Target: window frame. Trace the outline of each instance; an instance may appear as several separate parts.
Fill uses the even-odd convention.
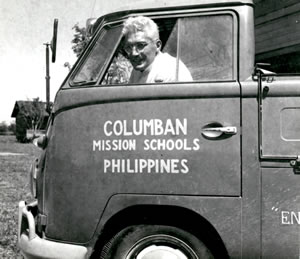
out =
[[[186,84],[199,83],[222,82],[222,81],[227,82],[238,81],[238,62],[239,44],[238,40],[239,30],[239,23],[238,14],[235,10],[231,9],[225,10],[213,10],[194,9],[190,10],[186,10],[182,11],[178,10],[172,13],[166,11],[157,13],[134,13],[125,16],[120,19],[112,21],[104,21],[95,33],[95,36],[93,37],[86,50],[79,60],[74,70],[71,74],[69,81],[69,85],[71,88],[88,87],[122,87],[130,85],[155,85],[158,83],[136,84],[115,84],[101,85],[105,75],[106,74],[120,44],[122,39],[121,33],[111,53],[106,60],[101,70],[99,71],[97,79],[94,81],[81,84],[77,84],[73,82],[78,73],[87,60],[94,46],[97,42],[101,36],[104,28],[110,26],[122,26],[123,23],[128,17],[140,15],[146,16],[154,20],[159,19],[167,19],[176,18],[176,19],[192,17],[230,15],[232,18],[232,56],[233,54],[232,63],[232,79],[215,79],[203,81],[197,80],[190,82],[169,82],[163,83],[164,85],[171,84]],[[179,61],[178,57],[180,54],[179,52],[176,58]],[[177,40],[179,41],[180,35]]]
[[[108,27],[122,26],[122,22],[118,21],[116,21],[112,22],[104,23],[98,31],[97,29],[96,35],[92,40],[92,41],[89,45],[88,44],[87,51],[84,56],[80,59],[74,71],[71,75],[69,82],[70,86],[75,88],[78,87],[87,85],[88,86],[99,86],[99,78],[103,78],[103,71],[107,71],[107,66],[109,66],[121,40],[122,36],[121,37],[121,33],[118,39],[116,46],[113,49],[111,53],[108,57],[104,62],[103,64],[103,68],[99,70],[96,80],[83,83],[82,84],[74,82],[74,80],[86,62],[88,60],[91,53],[100,38],[103,37],[103,32],[107,26]]]

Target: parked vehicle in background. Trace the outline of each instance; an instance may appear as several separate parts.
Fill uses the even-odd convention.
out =
[[[63,83],[56,96],[46,134],[38,139],[38,144],[43,150],[41,157],[32,168],[32,191],[37,201],[28,205],[22,200],[19,205],[19,245],[25,258],[110,258],[119,259],[178,258],[299,258],[300,197],[299,193],[300,151],[299,121],[300,101],[300,76],[275,74],[263,69],[265,64],[254,64],[254,28],[252,0],[222,0],[184,1],[177,0],[155,6],[146,0],[144,10],[131,9],[105,15],[97,20],[93,37]],[[162,49],[185,64],[193,77],[193,82],[154,83],[150,84],[127,84],[132,69],[123,52],[122,29],[124,20],[135,15],[148,16],[158,24],[162,43]]]

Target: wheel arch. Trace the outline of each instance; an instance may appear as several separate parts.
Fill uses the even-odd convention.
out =
[[[95,245],[94,251],[91,258],[99,258],[98,253],[107,241],[109,240],[117,233],[128,226],[141,224],[156,225],[166,225],[180,228],[195,235],[198,238],[209,248],[216,258],[229,258],[227,250],[223,241],[218,232],[210,222],[202,216],[195,212],[189,209],[177,206],[169,205],[133,205],[118,212],[109,219],[104,226]]]

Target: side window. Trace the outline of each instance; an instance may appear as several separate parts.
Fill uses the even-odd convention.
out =
[[[161,66],[165,71],[160,73],[166,73],[166,80],[157,81],[159,83],[201,81],[234,80],[234,58],[233,51],[234,41],[233,18],[231,14],[223,14],[221,15],[208,15],[187,17],[175,18],[169,18],[154,20],[158,24],[162,46],[161,51],[168,54],[176,59],[176,66],[168,65]],[[123,47],[121,43],[102,81],[101,85],[114,84],[125,84],[129,83],[131,74],[134,70],[126,56],[122,51]],[[186,75],[191,75],[191,81]],[[167,80],[172,77],[174,79]]]
[[[123,54],[122,48],[119,47],[109,67],[102,80],[101,85],[122,84],[127,84],[129,83],[129,79],[132,72],[133,68],[131,64],[124,53]],[[123,46],[122,43],[121,46]]]
[[[179,59],[183,61],[191,72],[194,80],[195,81],[226,80],[232,80],[234,75],[233,54],[233,17],[230,15],[216,15],[212,16],[206,16],[183,18],[180,21],[179,46]]]
[[[118,85],[154,83],[216,81],[235,80],[235,43],[234,16],[228,13],[222,14],[175,17],[170,17],[154,19],[158,26],[160,39],[162,43],[160,59],[155,58],[151,66],[151,71],[148,78],[143,74],[138,74],[137,70],[133,68],[128,52],[128,47],[126,53],[124,46],[125,42],[121,38],[122,24],[108,25],[103,28],[85,60],[80,65],[72,79],[72,86],[81,85]],[[135,51],[140,48],[138,51],[143,53],[147,49],[148,43],[140,46],[129,46],[129,51]],[[143,80],[131,80],[138,78]],[[148,80],[151,74],[151,80]]]
[[[133,67],[130,62],[126,54],[123,49],[124,47],[124,43],[125,42],[121,41],[110,65],[106,72],[104,77],[101,82],[101,85],[120,84],[129,84],[131,74],[133,70]],[[155,20],[159,28],[159,32],[162,43],[162,52],[167,53],[176,58],[177,56],[177,41],[178,35],[177,22],[177,18],[170,18],[168,19]],[[174,73],[176,73],[176,68],[174,68]]]

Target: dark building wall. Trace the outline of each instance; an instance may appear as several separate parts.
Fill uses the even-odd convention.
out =
[[[255,0],[255,20],[256,54],[256,62],[267,62],[272,64],[270,69],[276,72],[289,73],[300,73],[300,0]]]
[[[265,15],[271,13],[275,11],[281,10],[288,7],[299,3],[299,0],[254,0],[255,6],[256,6],[255,15],[257,17]]]

